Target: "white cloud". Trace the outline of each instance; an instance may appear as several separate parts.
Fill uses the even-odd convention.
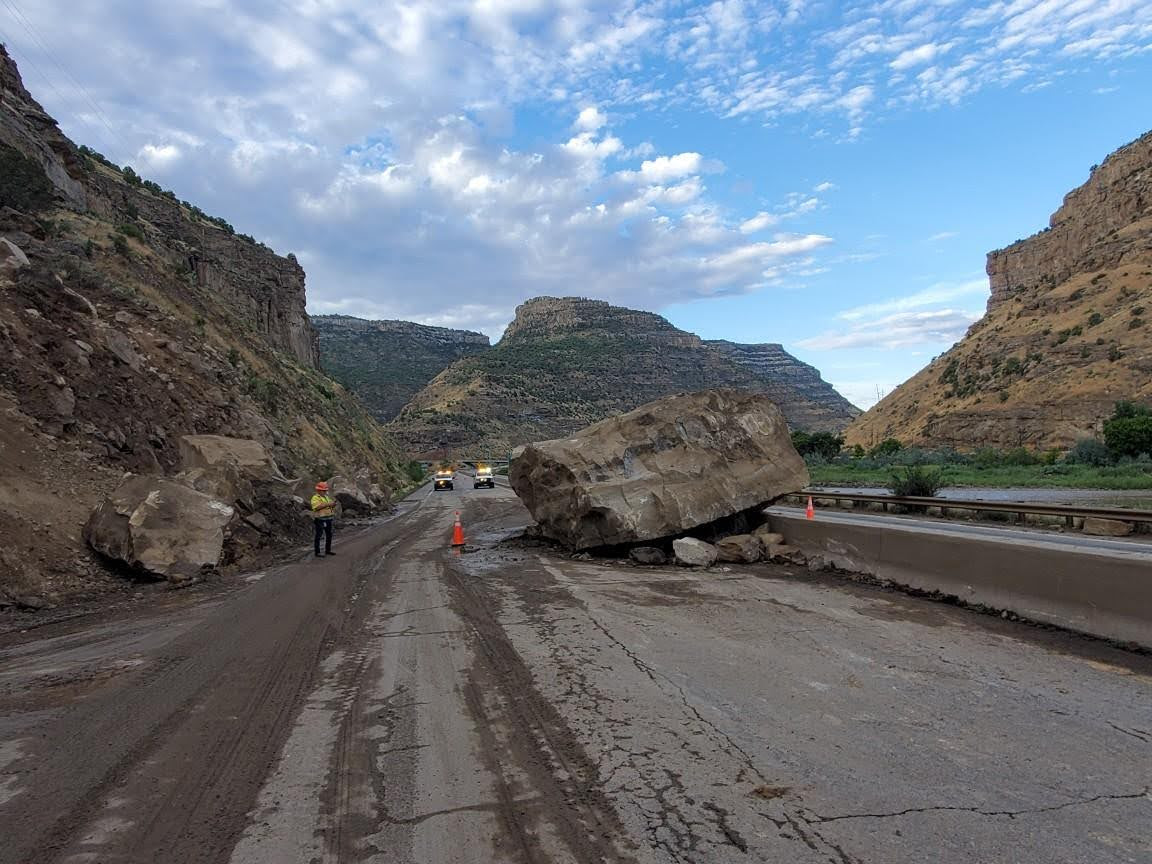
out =
[[[578,130],[589,132],[595,132],[607,123],[607,118],[596,106],[590,106],[581,110],[576,121],[575,125]]]
[[[138,153],[139,169],[162,174],[167,172],[173,164],[181,158],[183,154],[180,148],[173,144],[156,145],[147,143]]]
[[[928,241],[934,243],[952,239],[958,236],[958,232],[952,231],[942,231],[931,235],[928,239]]]
[[[662,156],[642,162],[638,174],[634,173],[629,176],[646,182],[659,183],[699,173],[702,169],[703,161],[701,154],[694,152],[686,152],[670,156]]]
[[[780,216],[762,211],[740,224],[739,229],[742,233],[747,234],[756,233],[767,228],[776,225],[780,220]]]
[[[902,312],[928,306],[944,304],[964,298],[985,297],[989,294],[987,278],[974,278],[960,283],[941,282],[921,291],[905,296],[859,306],[840,312],[838,317],[844,320],[857,320],[897,312]]]
[[[902,312],[855,325],[846,330],[828,331],[816,337],[799,341],[798,345],[805,348],[827,350],[857,348],[878,348],[891,349],[919,345],[949,347],[962,337],[970,325],[981,316],[977,312],[949,309],[932,311]]]
[[[951,47],[947,45],[939,45],[932,43],[927,43],[914,48],[903,51],[888,65],[893,69],[900,71],[927,64],[932,62],[941,54],[947,51]]]

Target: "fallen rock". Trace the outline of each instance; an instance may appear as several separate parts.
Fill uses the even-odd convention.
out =
[[[262,483],[272,481],[283,484],[288,482],[265,447],[259,441],[215,435],[186,435],[181,437],[179,444],[182,466],[186,470],[201,468],[211,468],[222,465],[233,465],[242,476],[254,482]]]
[[[629,556],[631,560],[637,563],[647,565],[664,565],[667,561],[667,557],[661,549],[654,547],[635,547],[629,551]]]
[[[13,271],[29,266],[30,262],[21,248],[7,238],[0,238],[0,270]]]
[[[212,466],[194,468],[180,472],[173,479],[197,491],[221,501],[238,504],[248,512],[256,509],[256,495],[252,482],[242,474],[238,466],[230,463],[221,463]]]
[[[759,537],[748,534],[727,537],[720,540],[715,544],[718,551],[719,561],[729,563],[755,563],[763,557],[764,547]]]
[[[367,492],[356,483],[348,478],[338,475],[328,479],[329,495],[337,500],[345,512],[351,513],[370,514],[374,508]]]
[[[775,544],[768,547],[765,554],[766,559],[776,563],[788,563],[803,566],[807,564],[807,558],[803,552],[797,548],[786,544]]]
[[[174,481],[155,477],[133,475],[126,478],[91,515],[84,529],[84,539],[97,553],[135,569],[176,582],[186,581],[200,575],[205,569],[217,566],[222,556],[226,529],[236,513],[230,505]]]
[[[773,531],[769,525],[763,525],[751,532],[760,540],[764,547],[783,544],[786,541],[783,535]]]
[[[580,549],[636,543],[669,537],[766,504],[809,483],[807,468],[793,446],[782,414],[766,396],[738,391],[717,390],[668,397],[591,426],[569,438],[527,445],[513,456],[509,483],[550,538]]]
[[[1118,520],[1094,517],[1087,517],[1083,520],[1082,533],[1089,535],[1118,537],[1127,536],[1133,533],[1134,529],[1133,523]]]
[[[711,566],[717,562],[719,553],[716,546],[694,538],[682,538],[673,541],[673,549],[676,563],[682,566],[699,567],[705,568]]]
[[[144,365],[144,359],[138,352],[132,339],[122,332],[109,328],[103,332],[103,339],[105,347],[121,362],[136,372],[140,372]]]

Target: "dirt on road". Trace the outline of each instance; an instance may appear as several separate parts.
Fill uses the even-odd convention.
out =
[[[336,558],[301,560],[216,587],[0,637],[0,864],[55,862],[413,862],[923,862],[1131,862],[1152,860],[1152,804],[1146,767],[1152,755],[1152,658],[923,601],[764,565],[700,572],[574,560],[515,538],[528,517],[504,485],[494,489],[416,494],[388,522],[338,537]],[[462,510],[470,547],[455,555],[448,542],[455,510]]]

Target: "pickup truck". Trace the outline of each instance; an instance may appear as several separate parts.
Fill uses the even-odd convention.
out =
[[[454,490],[454,472],[447,469],[443,469],[436,472],[434,480],[434,490]]]
[[[487,466],[477,466],[474,478],[474,488],[480,488],[485,487],[490,488],[494,488],[495,486],[492,468]]]

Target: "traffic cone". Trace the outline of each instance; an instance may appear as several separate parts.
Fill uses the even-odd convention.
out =
[[[806,519],[811,520],[815,519],[815,514],[812,496],[808,496],[807,501],[806,512],[805,510]]]
[[[452,546],[456,548],[462,547],[466,545],[459,511],[455,514],[456,517],[453,531]]]

